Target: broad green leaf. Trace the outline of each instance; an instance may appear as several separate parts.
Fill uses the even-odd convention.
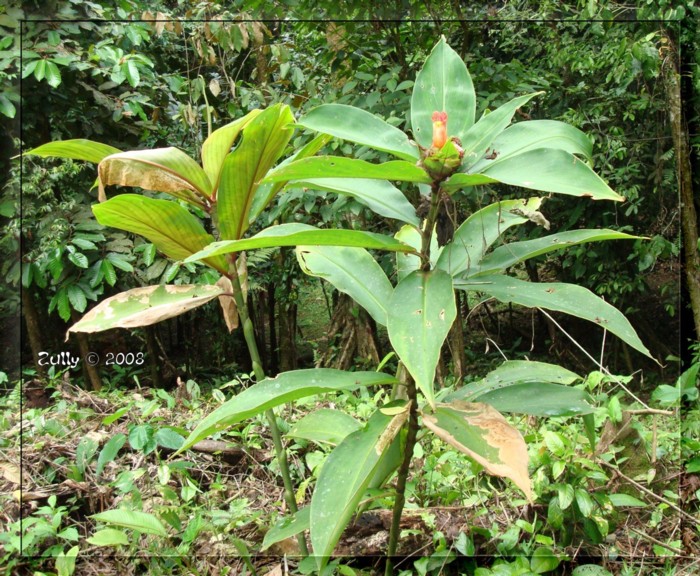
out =
[[[165,427],[157,430],[154,437],[157,444],[162,447],[173,450],[179,449],[184,444],[184,438],[174,430],[170,428]]]
[[[54,88],[58,87],[61,83],[61,75],[60,71],[58,67],[53,61],[47,60],[46,65],[45,77],[49,85]]]
[[[512,226],[525,223],[529,220],[518,211],[537,211],[542,203],[542,198],[531,198],[527,200],[507,200],[492,204],[474,213],[458,227],[454,234],[452,241],[444,247],[437,262],[437,267],[448,272],[454,276],[479,264],[490,247],[506,230]]]
[[[326,460],[319,476],[311,501],[310,524],[311,540],[319,571],[325,566],[345,528],[356,511],[359,503],[377,468],[383,454],[391,444],[408,417],[408,411],[395,416],[388,416],[377,410],[370,418],[365,427],[347,436],[331,453]]]
[[[90,517],[95,520],[106,523],[131,529],[142,533],[168,537],[167,532],[158,518],[152,514],[120,508],[92,515]]]
[[[395,288],[388,307],[388,333],[392,346],[431,406],[434,406],[434,377],[442,345],[457,315],[452,279],[448,274],[440,270],[426,271],[414,271],[404,278]]]
[[[492,159],[481,158],[468,169],[469,173],[477,173],[489,166],[497,164],[509,158],[530,150],[545,148],[558,149],[590,159],[592,155],[592,143],[585,133],[578,129],[563,122],[551,120],[531,120],[517,123],[505,129],[492,143],[491,149],[496,152],[496,158]]]
[[[477,174],[456,173],[451,176],[441,185],[441,189],[450,194],[451,194],[460,189],[488,184],[498,182],[498,180],[489,177],[482,174],[475,173]]]
[[[75,570],[76,560],[80,550],[80,546],[76,545],[70,548],[67,552],[61,551],[57,556],[55,562],[56,572],[57,570],[57,576],[72,576]],[[62,536],[70,530],[75,531],[75,538],[71,537],[70,540],[77,540],[78,538],[76,529],[71,527],[59,533],[58,536]]]
[[[351,433],[361,428],[361,424],[351,416],[341,411],[323,408],[312,412],[295,423],[287,434],[291,437],[304,439],[319,443],[324,443],[336,445]]]
[[[300,509],[292,516],[286,516],[282,518],[266,533],[262,544],[261,551],[264,551],[271,546],[281,541],[294,536],[310,528],[310,505]]]
[[[595,200],[606,200],[625,201],[623,197],[617,194],[583,161],[568,152],[558,149],[535,149],[504,159],[500,162],[492,164],[481,170],[480,174],[490,177],[502,183],[534,190],[591,198]]]
[[[532,501],[531,483],[528,474],[528,454],[525,442],[518,430],[511,426],[499,412],[487,404],[456,401],[449,404],[438,404],[433,413],[423,412],[423,423],[444,441],[471,457],[493,475],[509,478],[524,492],[528,500]]]
[[[28,155],[35,155],[46,158],[48,157],[65,158],[98,163],[108,156],[122,152],[118,149],[102,143],[84,139],[72,139],[74,140],[56,141],[45,144],[24,153]]]
[[[111,528],[107,528],[96,531],[91,537],[87,538],[87,542],[95,546],[111,546],[128,545],[129,541],[127,536],[123,531]]]
[[[473,84],[466,66],[457,53],[449,46],[443,36],[433,49],[416,78],[411,100],[411,123],[414,140],[426,149],[432,145],[432,114],[436,111],[444,111],[448,114],[447,126],[448,136],[464,137],[468,129],[474,124],[476,101]]]
[[[298,223],[290,223],[269,227],[252,237],[240,240],[229,240],[214,242],[202,250],[187,258],[185,262],[196,261],[213,256],[242,251],[270,247],[307,245],[316,246],[350,246],[391,251],[401,251],[406,252],[413,251],[413,248],[391,237],[380,234],[356,230],[334,229],[319,229],[309,225]]]
[[[468,167],[476,163],[492,146],[494,140],[511,122],[516,110],[522,106],[535,96],[542,94],[544,92],[537,92],[517,97],[493,111],[483,115],[478,121],[468,129],[461,140],[462,147],[464,151],[463,166]]]
[[[306,274],[322,278],[331,283],[334,287],[350,296],[371,315],[378,324],[387,326],[387,312],[392,294],[393,288],[386,275],[374,258],[364,248],[347,247],[299,246],[296,250],[297,258],[302,269]]]
[[[99,454],[95,473],[98,477],[101,475],[102,471],[106,465],[114,460],[126,441],[126,435],[122,433],[117,433],[110,440],[106,442]]]
[[[149,150],[136,150],[117,153],[103,159],[98,166],[98,173],[100,181],[100,201],[106,200],[104,187],[111,185],[130,186],[158,192],[163,192],[199,206],[204,206],[212,191],[212,186],[204,170],[191,158],[178,148],[169,147]]]
[[[325,104],[313,109],[296,123],[298,125],[345,140],[370,147],[376,150],[385,151],[405,160],[414,161],[419,158],[418,150],[415,144],[411,144],[406,134],[400,130],[374,115],[356,107],[340,104]]]
[[[202,147],[201,154],[203,168],[214,190],[218,189],[220,175],[223,163],[225,158],[229,153],[242,129],[253,119],[261,113],[260,109],[255,109],[244,116],[212,132],[210,136],[206,139]]]
[[[530,562],[531,570],[536,574],[543,574],[554,570],[560,565],[560,559],[550,547],[538,547],[533,553]]]
[[[595,564],[584,564],[576,567],[571,574],[571,576],[613,576],[611,572],[604,568],[603,566]]]
[[[293,187],[305,187],[313,189],[332,192],[352,197],[369,208],[378,215],[398,220],[415,226],[419,225],[420,221],[413,207],[400,190],[387,181],[361,178],[321,178],[317,179],[310,179],[294,182]]]
[[[173,201],[155,199],[133,194],[121,194],[92,207],[96,218],[100,224],[113,227],[144,236],[168,257],[178,260],[182,260],[205,248],[213,241],[213,237],[205,231],[198,219],[186,209]],[[224,258],[217,256],[203,259],[205,263],[221,272],[226,272],[228,267]]]
[[[326,178],[365,178],[424,183],[429,184],[433,181],[425,171],[414,163],[402,160],[391,161],[379,164],[371,163],[364,160],[333,156],[316,156],[299,160],[280,167],[269,173],[264,181],[268,182],[317,179]]]
[[[535,361],[511,360],[505,362],[489,373],[482,379],[468,384],[445,396],[443,401],[451,401],[457,399],[467,401],[473,401],[485,394],[516,384],[526,384],[549,383],[568,385],[582,378],[576,374],[558,365]]]
[[[279,104],[266,109],[249,122],[243,130],[241,140],[233,151],[226,156],[221,172],[217,194],[219,227],[222,239],[229,240],[240,239],[249,227],[250,221],[249,217],[256,192],[263,178],[282,154],[293,133],[292,125],[294,118],[288,106]]]
[[[608,496],[613,506],[618,507],[646,507],[649,505],[647,503],[627,494],[621,493],[610,493]]]
[[[579,389],[546,382],[514,384],[476,396],[473,401],[489,404],[500,412],[524,414],[536,416],[568,416],[588,414],[595,411],[593,400],[587,392]]]
[[[420,268],[420,257],[416,254],[396,252],[397,268],[397,276],[399,282],[410,273]],[[396,239],[414,248],[416,252],[420,252],[422,241],[421,235],[416,227],[405,225],[395,235]],[[431,266],[435,267],[438,258],[441,252],[442,248],[438,245],[436,232],[433,230],[430,249],[430,256]]]
[[[174,317],[202,305],[219,296],[223,292],[219,287],[207,285],[155,285],[132,289],[103,300],[82,317],[80,321],[73,325],[67,332],[79,332],[92,333],[115,328],[135,328],[154,324],[168,318]]]
[[[463,276],[472,277],[481,274],[490,274],[496,272],[501,272],[518,263],[553,251],[562,250],[575,245],[606,240],[635,239],[639,237],[608,229],[594,230],[573,230],[525,241],[506,244],[497,248],[481,260],[476,267],[469,268]]]
[[[269,204],[275,196],[287,183],[286,181],[281,181],[277,182],[269,182],[261,184],[256,189],[249,213],[249,221],[251,225]],[[304,146],[292,155],[280,163],[280,167],[286,165],[296,160],[312,156],[326,144],[331,140],[330,136],[323,134],[318,136]]]
[[[202,420],[190,434],[182,447],[178,450],[178,454],[191,447],[199,441],[236,423],[263,412],[268,409],[301,398],[317,394],[343,390],[353,390],[361,386],[369,386],[395,383],[394,377],[379,372],[348,372],[339,370],[318,368],[301,370],[282,373],[275,377],[266,379],[248,388],[222,405]]]
[[[616,335],[632,347],[651,358],[651,354],[641,341],[630,323],[622,313],[589,290],[580,286],[563,283],[533,283],[506,276],[482,276],[475,280],[455,280],[455,287],[466,290],[482,292],[491,296],[504,303],[512,302],[527,307],[537,307],[566,313],[595,323]]]

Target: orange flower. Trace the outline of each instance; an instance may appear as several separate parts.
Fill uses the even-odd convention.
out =
[[[435,111],[432,116],[433,128],[433,139],[432,146],[437,149],[441,149],[447,141],[447,112],[439,112]]]

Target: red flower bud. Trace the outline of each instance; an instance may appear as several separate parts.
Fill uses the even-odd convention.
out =
[[[447,113],[435,111],[432,116],[433,128],[433,140],[432,145],[434,148],[441,149],[447,141]]]

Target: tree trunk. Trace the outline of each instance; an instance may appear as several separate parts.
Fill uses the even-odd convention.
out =
[[[464,338],[462,316],[458,313],[457,317],[450,330],[448,337],[448,343],[453,363],[453,372],[457,381],[461,381],[466,372],[466,360]],[[458,311],[461,311],[460,298],[460,292],[456,293]]]
[[[40,325],[39,316],[32,295],[28,289],[22,286],[21,290],[22,306],[22,313],[24,317],[26,327],[34,364],[37,372],[41,376],[45,376],[46,372],[45,367],[39,365],[39,352],[44,350],[42,342],[42,331]],[[24,359],[20,364],[25,364]]]
[[[150,326],[144,327],[147,351],[149,358],[150,369],[152,382],[153,387],[159,389],[163,387],[163,381],[160,368],[160,364],[157,345],[155,335],[155,326]]]
[[[680,207],[686,280],[696,335],[700,335],[700,253],[698,249],[698,222],[694,199],[687,125],[682,106],[677,55],[676,47],[668,35],[663,34],[667,41],[668,50],[664,72],[664,83],[675,152],[680,193]]]
[[[93,391],[97,391],[101,390],[101,380],[97,368],[95,366],[88,362],[88,357],[91,351],[88,337],[85,333],[79,332],[74,333],[77,340],[82,360],[83,373],[86,383],[88,383]],[[75,310],[71,310],[71,315],[74,322],[76,322],[80,319],[80,315]]]

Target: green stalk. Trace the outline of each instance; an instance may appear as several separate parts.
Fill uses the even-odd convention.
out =
[[[253,324],[249,316],[235,262],[230,267],[231,272],[229,276],[232,284],[232,291],[248,349],[256,379],[259,382],[265,379],[265,375],[254,332]],[[297,513],[298,509],[288,464],[288,456],[283,444],[280,432],[273,409],[269,409],[265,413],[272,436],[274,447],[284,486],[284,495],[285,501],[291,514]],[[297,534],[297,540],[303,557],[309,556],[304,534]]]
[[[392,522],[390,530],[385,571],[385,576],[391,576],[393,572],[393,564],[392,559],[395,555],[399,540],[401,515],[405,504],[405,494],[406,484],[418,432],[418,411],[417,392],[414,380],[403,368],[400,363],[397,375],[401,373],[404,377],[400,378],[406,384],[406,395],[411,407],[409,416],[407,436],[403,459],[397,475],[396,492],[392,516]],[[439,208],[440,182],[435,182],[432,186],[430,207],[422,233],[421,254],[421,269],[426,272],[430,270],[430,247],[432,236]]]

